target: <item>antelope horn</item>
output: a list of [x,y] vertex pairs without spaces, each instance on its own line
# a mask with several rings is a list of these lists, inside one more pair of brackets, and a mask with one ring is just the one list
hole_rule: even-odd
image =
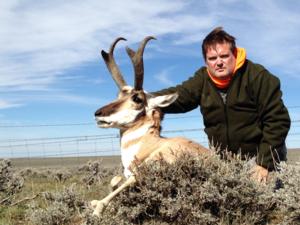
[[109,52],[110,53],[108,53],[103,50],[102,49],[101,54],[106,64],[106,65],[119,89],[121,90],[123,86],[127,85],[114,59],[113,52],[116,45],[120,40],[122,40],[126,41],[126,39],[122,37],[119,37],[114,41],[110,47]]
[[137,90],[142,90],[143,88],[144,69],[143,62],[143,55],[145,47],[148,41],[152,39],[156,39],[155,37],[149,36],[142,41],[139,48],[136,52],[128,47],[126,49],[129,56],[130,57],[134,67],[135,79],[134,88]]

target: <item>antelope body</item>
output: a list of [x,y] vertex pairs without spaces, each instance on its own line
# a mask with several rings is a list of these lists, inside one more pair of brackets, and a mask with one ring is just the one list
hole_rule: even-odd
[[160,109],[173,103],[177,97],[177,93],[161,96],[154,96],[144,91],[142,87],[144,70],[143,67],[143,54],[146,43],[154,37],[146,37],[142,42],[137,52],[129,48],[125,49],[133,62],[135,74],[135,83],[134,87],[128,86],[124,80],[114,60],[113,53],[116,43],[121,40],[126,40],[123,38],[119,38],[114,41],[110,49],[109,53],[102,51],[102,56],[107,66],[120,90],[117,100],[99,109],[95,113],[95,118],[98,126],[104,128],[116,128],[120,129],[121,135],[121,157],[124,168],[124,174],[127,179],[124,183],[101,201],[94,200],[90,203],[94,209],[94,214],[99,216],[104,209],[113,197],[117,195],[122,190],[135,182],[134,171],[138,169],[138,165],[146,162],[150,160],[155,160],[162,159],[169,163],[173,163],[182,153],[197,154],[207,153],[209,150],[202,146],[186,138],[165,138],[160,136],[161,126],[163,115]]

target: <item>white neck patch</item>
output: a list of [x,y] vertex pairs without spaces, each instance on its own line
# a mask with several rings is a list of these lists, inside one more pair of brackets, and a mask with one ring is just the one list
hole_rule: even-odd
[[146,133],[149,129],[151,126],[150,124],[146,124],[142,126],[137,129],[127,133],[123,134],[121,141],[121,149],[123,144],[123,147],[127,142],[137,139],[141,137],[146,134]]
[[137,144],[132,145],[129,147],[125,149],[121,149],[121,158],[124,169],[124,174],[127,178],[132,175],[132,173],[129,169],[129,167],[134,160],[136,155],[140,148],[140,143],[135,143]]
[[128,133],[123,134],[123,135],[121,139],[121,156],[122,162],[124,169],[124,173],[125,177],[132,175],[132,173],[128,168],[130,165],[134,160],[136,155],[140,149],[141,145],[141,143],[137,142],[136,143],[125,148],[124,147],[128,142],[132,141],[141,137],[148,131],[151,126],[150,124],[145,124],[139,128]]

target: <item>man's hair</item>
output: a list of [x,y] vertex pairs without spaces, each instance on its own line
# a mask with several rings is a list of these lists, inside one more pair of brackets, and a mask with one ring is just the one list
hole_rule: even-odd
[[232,46],[230,48],[233,54],[236,48],[235,37],[231,36],[231,35],[224,31],[222,27],[217,27],[208,34],[205,38],[202,43],[202,52],[205,62],[206,60],[206,53],[209,47],[215,47],[216,44],[228,43]]

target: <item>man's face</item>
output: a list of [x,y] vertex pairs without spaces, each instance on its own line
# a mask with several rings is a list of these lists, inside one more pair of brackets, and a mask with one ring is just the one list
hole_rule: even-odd
[[232,75],[235,68],[236,61],[236,57],[235,56],[232,52],[230,48],[230,44],[225,42],[226,43],[218,43],[214,46],[212,46],[207,49],[206,56],[206,64],[210,74],[216,77],[221,79],[224,78],[224,79]]

